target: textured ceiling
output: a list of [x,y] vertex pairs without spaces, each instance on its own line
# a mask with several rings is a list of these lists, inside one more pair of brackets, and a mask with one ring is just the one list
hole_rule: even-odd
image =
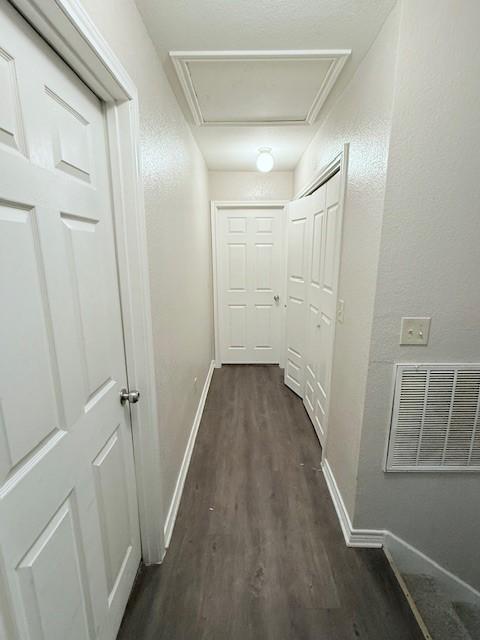
[[[396,0],[136,0],[148,30],[160,55],[167,74],[209,167],[216,170],[250,170],[255,168],[256,149],[261,146],[272,146],[277,170],[293,169],[322,119],[350,79],[373,41]],[[195,127],[169,56],[171,50],[236,50],[291,49],[352,49],[352,53],[317,119],[317,125],[280,127],[276,126],[262,127]]]

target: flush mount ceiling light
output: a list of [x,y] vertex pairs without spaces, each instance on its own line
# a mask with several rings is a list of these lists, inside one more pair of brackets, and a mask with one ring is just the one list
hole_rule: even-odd
[[261,172],[265,173],[269,172],[273,169],[274,165],[274,159],[271,152],[271,148],[267,147],[262,147],[258,149],[258,154],[256,162],[257,169]]

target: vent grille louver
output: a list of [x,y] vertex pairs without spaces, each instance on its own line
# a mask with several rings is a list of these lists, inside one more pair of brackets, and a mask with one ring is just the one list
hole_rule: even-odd
[[480,471],[480,365],[476,364],[431,364],[427,365],[396,365],[395,390],[386,471]]

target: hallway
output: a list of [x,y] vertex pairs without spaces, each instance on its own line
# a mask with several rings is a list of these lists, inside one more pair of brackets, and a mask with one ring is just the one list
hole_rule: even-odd
[[321,449],[300,399],[283,385],[281,370],[275,366],[229,365],[215,371],[192,458],[172,539],[163,566],[143,567],[134,587],[118,638],[122,640],[292,640],[329,639],[408,640],[422,637],[381,549],[347,549],[320,467]]

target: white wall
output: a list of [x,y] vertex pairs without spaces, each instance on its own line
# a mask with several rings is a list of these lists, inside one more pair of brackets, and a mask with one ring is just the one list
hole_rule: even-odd
[[[393,362],[480,362],[480,119],[479,115],[480,95],[480,3],[466,0],[404,0],[400,32],[398,72],[396,86],[384,214],[363,435],[361,449],[355,525],[359,527],[387,528],[480,590],[480,474],[383,474],[381,467],[389,422]],[[405,315],[432,316],[430,342],[427,347],[399,347],[400,318]]]
[[209,171],[210,200],[290,200],[293,196],[293,172],[288,171],[264,173],[253,171]]
[[[82,0],[83,5],[134,81],[139,92],[141,127],[141,145],[145,194],[156,373],[160,421],[159,425],[162,450],[162,490],[165,515],[170,503],[201,391],[213,353],[213,336],[208,176],[205,164],[171,90],[154,47],[147,33],[133,0]],[[195,376],[199,382],[194,386]]]
[[295,174],[295,193],[309,183],[317,171],[339,153],[346,142],[350,142],[350,155],[344,215],[343,245],[339,287],[339,297],[345,300],[345,319],[343,324],[337,324],[329,428],[325,454],[333,471],[350,516],[354,513],[357,467],[367,371],[377,265],[385,189],[388,142],[390,132],[399,12],[394,9],[349,85],[334,105],[297,167]]
[[[400,0],[348,87],[332,109],[295,171],[295,191],[310,181],[316,170],[338,153],[344,141],[351,144],[339,297],[345,298],[345,324],[337,324],[330,425],[325,454],[333,471],[355,528],[388,529],[479,590],[480,586],[480,492],[479,474],[384,474],[382,467],[391,409],[393,364],[397,362],[480,362],[480,157],[477,152],[480,141],[480,44],[476,33],[480,18],[480,4],[473,2],[456,3],[451,0]],[[429,347],[399,347],[400,320],[403,315],[432,315],[432,329]]]

